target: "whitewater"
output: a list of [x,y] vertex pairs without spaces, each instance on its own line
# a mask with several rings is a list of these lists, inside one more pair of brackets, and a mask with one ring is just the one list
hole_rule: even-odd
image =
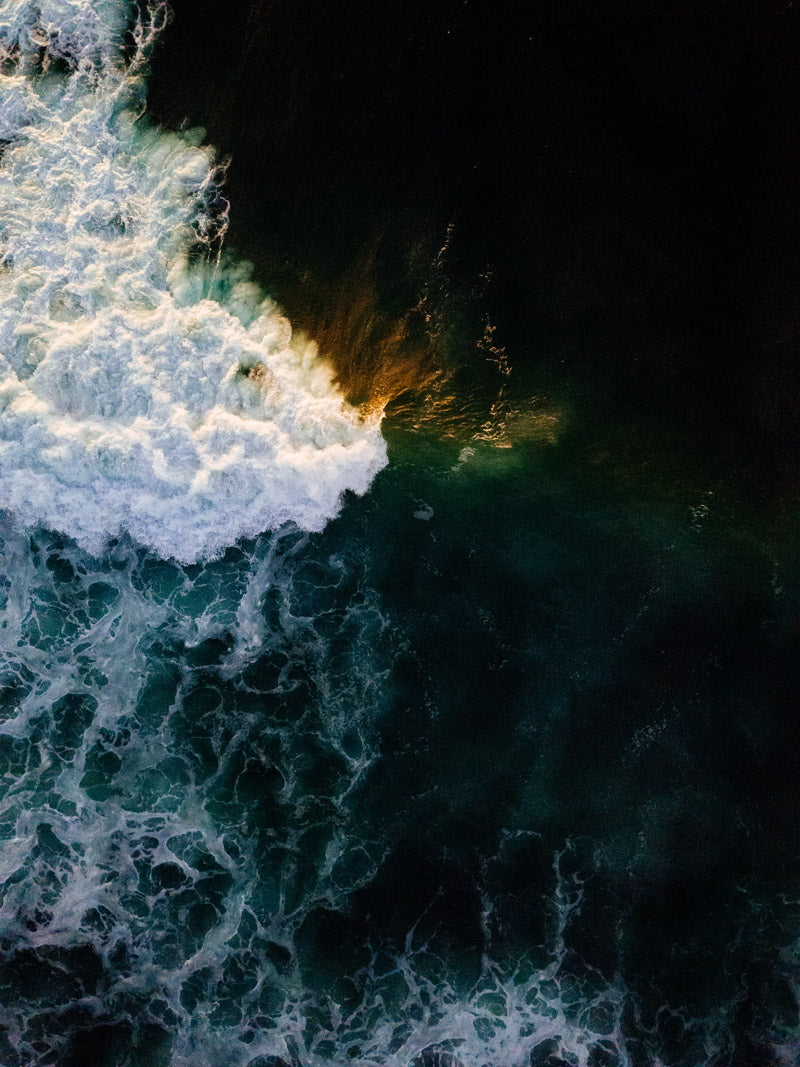
[[[60,2],[43,4],[14,0],[0,14],[0,139],[4,144],[0,178],[0,503],[23,528],[41,524],[65,533],[93,553],[125,531],[166,558],[189,562],[217,555],[237,540],[289,522],[316,531],[337,512],[343,491],[364,493],[387,458],[377,415],[363,416],[345,402],[311,341],[292,335],[290,324],[248,278],[247,267],[220,257],[227,207],[217,188],[215,160],[198,133],[173,134],[151,127],[142,113],[145,60],[164,12],[151,11],[146,22],[131,22],[123,4]],[[132,54],[123,59],[124,39]]]

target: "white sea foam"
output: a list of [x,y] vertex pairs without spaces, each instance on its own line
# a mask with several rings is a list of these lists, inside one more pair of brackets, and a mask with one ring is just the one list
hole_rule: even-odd
[[[602,979],[577,987],[565,968],[567,923],[581,905],[582,884],[556,856],[552,945],[543,966],[521,963],[510,973],[491,960],[491,901],[484,901],[482,974],[466,989],[456,974],[442,975],[425,935],[411,928],[403,946],[374,946],[352,981],[362,986],[362,1001],[339,1004],[336,986],[310,987],[299,929],[319,907],[345,910],[354,890],[374,878],[385,844],[366,839],[349,797],[379,757],[377,722],[385,711],[386,682],[395,640],[354,560],[329,555],[295,530],[259,537],[254,549],[196,569],[161,563],[122,544],[100,561],[46,532],[27,537],[0,520],[0,685],[16,691],[0,708],[0,918],[8,958],[14,954],[70,978],[71,951],[92,952],[104,976],[79,999],[82,1008],[102,1022],[136,1019],[143,1003],[167,1028],[169,1047],[158,1062],[184,1067],[199,1063],[253,1067],[271,1056],[307,1067],[349,1062],[368,1067],[527,1067],[532,1049],[548,1041],[577,1067],[606,1062],[631,1067],[622,1029],[626,990]],[[73,1005],[70,985],[56,983],[10,991],[0,1008],[0,1024],[8,1038],[2,1063],[66,1062],[72,1028],[59,1014]],[[239,788],[254,766],[271,769],[282,787],[268,798]],[[321,774],[309,788],[309,762],[323,770],[328,752],[337,754],[341,773],[332,791]],[[304,677],[310,682],[300,717],[277,710]],[[218,639],[219,666],[199,671],[193,649]],[[336,642],[326,636],[325,612],[309,612],[308,598],[325,600],[336,617]],[[273,626],[262,628],[271,601],[278,600]],[[360,853],[358,866],[341,862]],[[597,1060],[604,1048],[617,1058]]]
[[[126,68],[117,54],[126,15],[125,5],[58,0],[34,4],[13,0],[0,15],[0,70],[0,138],[8,142],[0,166],[0,500],[22,526],[44,525],[64,532],[95,554],[122,529],[166,557],[188,562],[215,555],[238,539],[290,521],[314,531],[337,513],[344,490],[364,493],[387,458],[377,418],[365,420],[343,400],[313,343],[292,339],[289,323],[234,264],[190,266],[188,252],[214,228],[205,206],[212,192],[213,157],[197,136],[172,134],[149,126],[141,115],[139,74],[148,43],[142,31],[132,66]],[[68,60],[70,72],[40,72],[42,54]]]
[[70,60],[73,65],[112,65],[117,60],[127,17],[127,6],[116,0],[3,0],[0,10],[0,47],[7,52],[18,51],[24,67],[43,48],[53,57]]

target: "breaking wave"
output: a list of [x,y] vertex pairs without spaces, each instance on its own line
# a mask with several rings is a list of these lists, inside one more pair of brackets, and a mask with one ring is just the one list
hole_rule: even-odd
[[237,540],[290,521],[314,531],[337,513],[344,490],[364,493],[387,459],[377,414],[363,415],[346,403],[312,342],[292,337],[290,324],[248,279],[248,270],[219,256],[228,209],[216,186],[214,158],[197,133],[174,134],[150,126],[143,116],[143,72],[160,13],[128,25],[126,7],[117,3],[15,2],[0,17],[0,137],[4,144],[0,176],[0,500],[21,525],[54,527],[94,554],[123,530],[162,556],[188,562],[217,555]]

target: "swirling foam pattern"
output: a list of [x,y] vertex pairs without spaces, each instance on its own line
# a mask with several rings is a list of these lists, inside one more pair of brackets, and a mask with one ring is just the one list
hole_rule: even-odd
[[344,401],[312,342],[292,339],[290,325],[247,279],[246,269],[222,262],[190,265],[190,255],[215,229],[207,204],[214,198],[212,153],[197,136],[172,134],[149,126],[142,115],[142,68],[150,38],[141,25],[133,28],[133,59],[123,64],[120,47],[127,12],[121,4],[58,2],[35,4],[14,0],[0,17],[0,138],[6,142],[0,170],[0,500],[22,526],[43,525],[67,534],[95,554],[123,530],[164,557],[190,562],[216,555],[237,540],[290,521],[314,531],[337,513],[343,491],[365,492],[387,457],[377,418],[363,418]]

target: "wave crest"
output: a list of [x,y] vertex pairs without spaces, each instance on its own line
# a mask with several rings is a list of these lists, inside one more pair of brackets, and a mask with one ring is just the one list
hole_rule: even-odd
[[[46,525],[71,536],[93,553],[123,529],[161,555],[187,563],[218,554],[238,539],[290,521],[314,531],[337,513],[342,491],[364,492],[387,458],[377,415],[367,419],[345,402],[312,342],[293,340],[288,322],[248,279],[247,267],[219,260],[191,265],[191,252],[215,234],[213,154],[197,133],[176,134],[153,128],[141,116],[141,81],[136,60],[128,67],[109,58],[125,24],[126,9],[119,5],[59,2],[48,5],[16,3],[0,21],[0,46],[6,59],[0,70],[0,136],[7,142],[0,170],[0,502],[23,526]],[[79,58],[70,70],[29,69],[24,59],[40,48]],[[134,38],[141,58],[147,34],[140,27]]]

